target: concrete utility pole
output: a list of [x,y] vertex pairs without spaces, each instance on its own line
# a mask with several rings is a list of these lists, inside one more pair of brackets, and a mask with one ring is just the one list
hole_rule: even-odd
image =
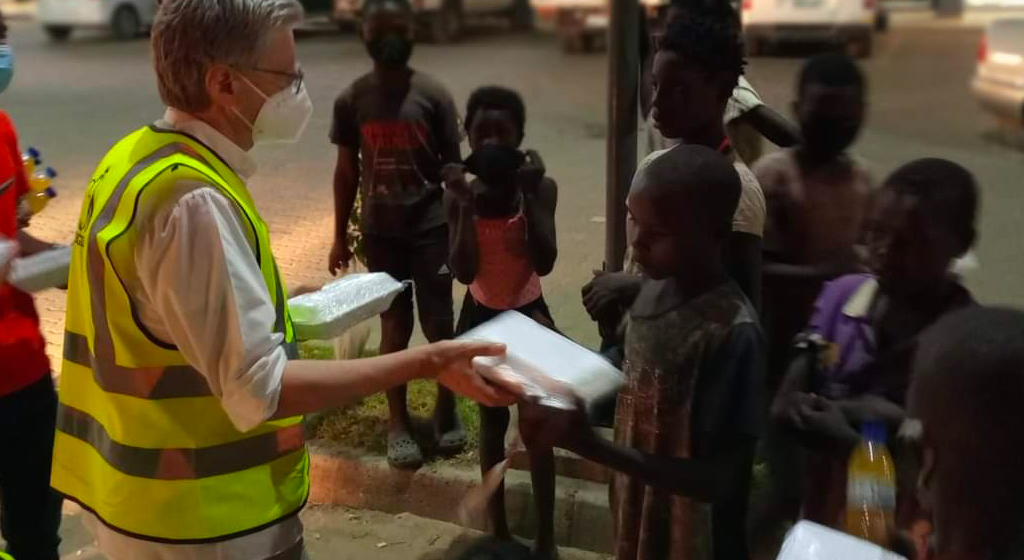
[[647,39],[639,37],[641,11],[637,0],[609,0],[611,4],[608,47],[609,66],[606,206],[605,271],[622,271],[626,240],[625,224],[626,220],[625,201],[637,162],[638,98],[639,72],[639,41]]

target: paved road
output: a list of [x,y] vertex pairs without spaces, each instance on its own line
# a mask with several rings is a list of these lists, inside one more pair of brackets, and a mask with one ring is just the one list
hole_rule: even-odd
[[[984,301],[1024,304],[1024,288],[1017,279],[1024,269],[1024,255],[1020,249],[1022,196],[1017,183],[1024,165],[1022,153],[985,139],[994,125],[972,102],[967,86],[979,40],[976,29],[898,28],[883,38],[876,57],[865,64],[871,84],[871,122],[857,149],[882,176],[902,162],[920,156],[947,156],[975,170],[985,190],[979,251],[982,267],[968,282]],[[474,87],[492,83],[513,86],[523,94],[528,108],[527,146],[539,150],[562,189],[558,217],[560,257],[554,274],[544,283],[557,322],[570,335],[590,344],[597,339],[579,304],[579,288],[601,262],[603,243],[606,61],[602,55],[564,56],[553,39],[485,30],[458,46],[418,46],[413,63],[447,83],[461,107]],[[0,106],[14,116],[24,143],[43,148],[47,163],[59,169],[61,195],[32,226],[34,233],[64,242],[71,237],[84,188],[94,165],[116,139],[162,114],[145,42],[116,43],[98,36],[82,36],[64,45],[49,44],[33,22],[20,22],[13,25],[12,40],[18,59],[18,74],[11,89],[0,98]],[[274,247],[287,281],[293,285],[327,280],[326,259],[332,227],[330,180],[334,162],[333,148],[326,140],[333,98],[347,83],[369,68],[363,47],[353,36],[326,35],[302,39],[299,47],[316,113],[299,145],[260,150],[255,154],[263,166],[250,188],[271,227]],[[752,59],[748,75],[769,102],[785,111],[789,107],[800,57]],[[42,293],[39,300],[52,352],[56,353],[62,330],[63,293]]]

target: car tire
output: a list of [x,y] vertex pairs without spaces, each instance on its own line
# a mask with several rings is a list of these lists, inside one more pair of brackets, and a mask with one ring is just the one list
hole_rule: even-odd
[[889,14],[887,10],[882,9],[876,12],[874,24],[874,28],[876,32],[884,33],[888,31],[889,27]]
[[68,26],[45,26],[44,30],[51,41],[58,42],[64,42],[68,40],[72,32],[72,27]]
[[456,1],[448,0],[443,4],[441,9],[434,13],[430,14],[427,23],[427,28],[429,40],[437,44],[447,44],[455,42],[460,39],[462,31],[462,11],[460,6]]
[[141,20],[138,13],[135,8],[127,5],[122,5],[115,10],[111,24],[113,35],[118,41],[125,41],[135,39],[141,35],[142,27]]
[[523,32],[528,32],[533,30],[535,25],[535,13],[529,1],[530,0],[515,0],[514,6],[510,10],[509,18],[513,30]]
[[762,38],[748,35],[745,40],[746,46],[746,54],[750,57],[757,57],[765,55],[765,42]]
[[871,57],[873,53],[873,37],[872,33],[868,32],[852,39],[850,44],[848,46],[848,51],[851,56],[862,59],[866,59]]

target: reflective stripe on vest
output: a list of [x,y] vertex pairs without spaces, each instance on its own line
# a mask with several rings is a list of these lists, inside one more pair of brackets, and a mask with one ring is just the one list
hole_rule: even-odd
[[64,433],[86,442],[98,451],[110,465],[126,475],[161,480],[185,480],[217,476],[234,472],[270,462],[301,449],[304,444],[303,424],[296,424],[283,429],[216,446],[190,449],[154,449],[129,446],[117,442],[110,438],[103,426],[87,413],[63,405],[58,412],[57,427]]
[[112,529],[143,539],[180,544],[218,541],[255,531],[295,514],[305,503],[309,487],[302,417],[267,422],[246,433],[237,432],[204,376],[190,366],[174,347],[153,338],[137,320],[124,275],[134,275],[135,219],[141,203],[164,204],[179,180],[200,181],[217,189],[234,202],[251,229],[254,254],[276,308],[274,330],[284,335],[286,355],[297,356],[282,282],[270,251],[268,233],[240,179],[212,151],[188,136],[149,128],[138,131],[115,146],[101,164],[87,192],[72,258],[69,300],[52,482],[56,489],[84,506]]

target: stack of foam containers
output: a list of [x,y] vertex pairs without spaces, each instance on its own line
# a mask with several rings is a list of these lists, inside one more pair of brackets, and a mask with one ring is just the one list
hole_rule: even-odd
[[398,281],[385,273],[352,273],[332,282],[315,292],[298,296],[289,300],[289,307],[297,340],[326,340],[334,338],[362,322],[386,311],[398,295],[407,288],[406,284]]
[[462,335],[461,339],[504,343],[508,350],[503,358],[476,358],[473,364],[480,374],[500,384],[513,385],[516,391],[524,396],[534,398],[544,405],[562,408],[575,407],[578,398],[588,410],[603,401],[614,396],[624,383],[624,375],[601,356],[515,311],[509,311]]
[[71,256],[71,247],[63,246],[11,261],[10,271],[8,275],[8,281],[13,285],[26,292],[36,292],[46,289],[66,286],[68,282],[69,268]]
[[791,529],[776,560],[907,560],[903,557],[870,542],[862,540],[839,531],[808,521],[800,521]]

